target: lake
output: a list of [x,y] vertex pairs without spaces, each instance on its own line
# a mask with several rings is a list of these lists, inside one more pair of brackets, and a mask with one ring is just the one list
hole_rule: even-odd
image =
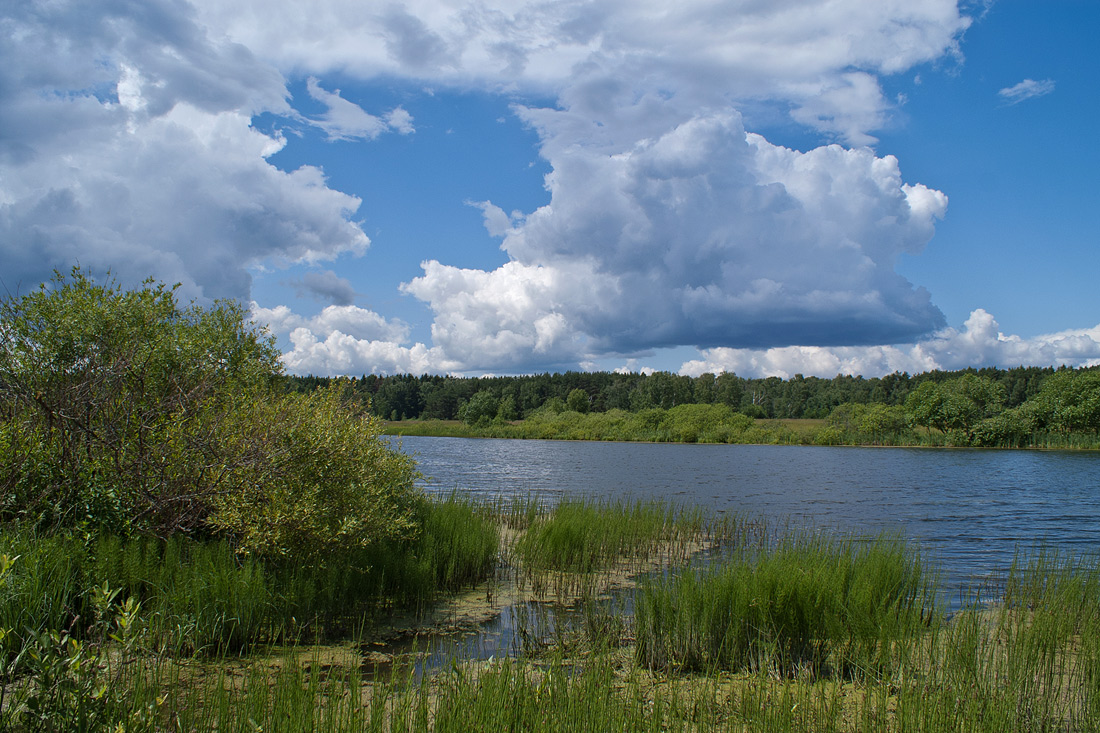
[[698,445],[407,437],[393,440],[418,460],[428,491],[460,490],[484,497],[535,496],[551,502],[568,496],[668,500],[715,510],[846,531],[897,530],[920,543],[943,568],[951,585],[969,582],[1009,566],[1016,548],[1029,549],[1039,542],[1073,552],[1100,552],[1100,454],[1087,452],[731,445]]

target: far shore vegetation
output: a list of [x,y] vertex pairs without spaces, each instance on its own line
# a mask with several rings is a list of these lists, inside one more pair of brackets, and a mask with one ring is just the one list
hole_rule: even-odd
[[[364,377],[350,382],[350,388],[368,399],[374,413],[386,421],[382,432],[392,435],[657,442],[1100,449],[1100,368],[1019,368],[1007,370],[992,369],[890,375],[876,380],[839,376],[831,380],[808,378],[748,380],[728,374],[687,377],[664,373],[642,374],[575,373],[475,379],[427,376]],[[313,388],[329,380],[298,377],[291,382],[295,388]]]
[[[133,291],[98,283],[76,270],[29,295],[0,303],[0,730],[16,733],[207,731],[739,731],[1100,731],[1100,558],[1046,547],[1022,548],[1016,562],[962,588],[947,588],[920,548],[895,535],[859,536],[659,502],[571,499],[550,502],[522,494],[487,501],[421,490],[414,461],[390,446],[355,386],[341,380],[306,392],[289,391],[273,344],[232,303],[180,308],[171,289],[151,282]],[[621,410],[621,420],[648,419],[651,429],[699,430],[694,440],[723,437],[714,430],[769,430],[767,422],[720,403]],[[1049,373],[1030,401],[1062,394],[1059,380],[1086,387],[1093,372]],[[483,654],[482,623],[508,616],[504,645]],[[541,416],[614,416],[618,413],[543,408],[520,425],[537,424]],[[964,428],[929,426],[947,436]]]

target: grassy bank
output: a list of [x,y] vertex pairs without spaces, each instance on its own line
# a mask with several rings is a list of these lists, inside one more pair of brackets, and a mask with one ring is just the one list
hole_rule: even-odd
[[814,432],[806,424],[817,421],[792,421],[791,425],[776,420],[758,421],[722,406],[708,405],[685,405],[669,410],[655,408],[634,413],[621,410],[611,410],[605,413],[541,412],[522,420],[471,425],[457,421],[425,420],[395,421],[384,423],[383,433],[389,435],[571,440],[706,443],[785,444],[813,443]]
[[66,629],[78,638],[84,626],[103,612],[95,606],[95,589],[106,587],[119,599],[131,598],[141,607],[147,642],[174,654],[213,656],[241,653],[257,645],[295,640],[340,638],[396,609],[424,608],[444,595],[479,582],[495,571],[499,550],[499,524],[482,507],[455,495],[438,501],[423,500],[417,510],[421,530],[409,539],[384,541],[349,554],[306,565],[259,560],[234,553],[224,541],[201,542],[178,537],[166,540],[114,536],[40,535],[10,526],[0,533],[0,554],[14,559],[0,602],[0,629],[10,629],[0,646],[9,662],[28,639],[49,629]]
[[[862,537],[773,528],[741,518],[714,519],[692,510],[660,504],[577,501],[547,507],[533,500],[481,505],[452,496],[423,506],[423,532],[403,547],[380,548],[356,568],[282,568],[235,558],[219,544],[33,536],[7,527],[0,539],[0,629],[5,629],[0,728],[7,730],[455,731],[460,730],[999,731],[1100,729],[1100,561],[1045,549],[1021,555],[1002,575],[947,614],[935,573],[915,547],[894,536]],[[419,674],[414,651],[375,667],[380,621],[404,609],[430,607],[470,587],[514,600],[556,579],[573,578],[583,597],[571,613],[557,616],[548,642],[515,647],[517,656],[478,661],[467,649],[436,669]],[[600,597],[614,587],[616,601]]]
[[[385,422],[381,431],[386,435],[404,436],[651,442],[845,446],[956,447],[970,445],[957,436],[935,429],[900,429],[893,432],[870,432],[820,419],[754,419],[718,405],[684,405],[667,410],[655,408],[635,413],[615,409],[605,413],[549,412],[536,414],[524,420],[500,421],[471,425],[455,420],[403,420]],[[1073,433],[1042,430],[1003,447],[1042,449],[1100,450],[1100,437],[1095,433]]]

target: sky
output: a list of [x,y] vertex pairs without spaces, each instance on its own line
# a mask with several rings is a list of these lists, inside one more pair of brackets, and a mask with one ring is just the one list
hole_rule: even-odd
[[74,265],[128,287],[151,277],[174,285],[182,302],[238,299],[276,337],[287,372],[302,374],[513,374],[573,370],[735,372],[744,377],[892,373],[988,366],[1100,365],[1100,161],[1093,123],[1100,115],[1100,58],[1091,48],[1100,13],[1096,0],[679,0],[413,0],[409,2],[249,0],[7,0],[0,10],[0,289],[16,297]]

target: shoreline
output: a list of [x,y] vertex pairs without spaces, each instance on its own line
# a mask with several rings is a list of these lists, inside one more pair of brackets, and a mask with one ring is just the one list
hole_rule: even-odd
[[[772,440],[674,440],[665,438],[573,437],[567,434],[549,434],[529,435],[521,432],[526,421],[521,420],[481,427],[468,425],[456,420],[380,420],[381,435],[392,437],[423,437],[522,440],[543,440],[567,442],[593,442],[694,445],[780,445],[814,447],[857,448],[886,448],[1048,452],[1059,451],[1082,452],[1100,452],[1100,435],[1092,445],[1055,445],[993,446],[958,445],[945,442],[859,442],[855,441],[815,442],[813,429],[805,424],[812,422],[805,419],[788,420],[771,418],[753,427],[766,431],[774,431]],[[811,421],[824,426],[824,420]]]

